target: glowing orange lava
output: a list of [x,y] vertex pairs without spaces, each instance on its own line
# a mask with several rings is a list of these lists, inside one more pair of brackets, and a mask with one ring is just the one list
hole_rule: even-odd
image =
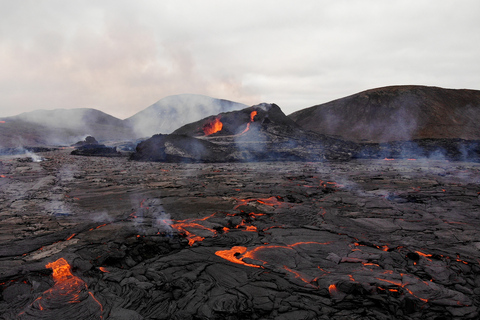
[[237,202],[238,204],[233,208],[237,210],[240,206],[247,205],[248,203],[256,201],[256,202],[269,206],[279,206],[283,204],[280,200],[278,200],[282,198],[275,196],[273,196],[268,198],[252,199],[238,199],[234,198]]
[[66,240],[66,241],[70,240],[75,237],[76,233],[73,233],[73,234],[69,236]]
[[90,228],[89,231],[91,231],[97,229],[98,229],[107,225],[107,223],[100,225],[94,228]]
[[258,261],[264,265],[269,262],[259,258],[258,253],[264,251],[271,249],[282,249],[293,250],[293,247],[304,245],[309,245],[313,244],[320,245],[324,245],[331,244],[331,242],[322,243],[318,242],[310,241],[308,242],[299,242],[287,245],[270,245],[260,246],[253,248],[249,250],[245,247],[241,246],[236,246],[229,250],[225,250],[217,251],[215,254],[225,259],[238,264],[241,264],[253,267],[260,267],[257,265],[249,264],[244,262],[243,259],[246,258]]
[[[98,315],[100,319],[102,319],[103,307],[101,303],[94,297],[93,293],[89,291],[85,282],[79,278],[72,274],[70,265],[63,257],[53,262],[47,264],[45,268],[51,268],[53,271],[54,286],[47,290],[30,305],[29,308],[41,311],[48,318],[50,314],[47,312],[52,312],[52,310],[61,308],[70,304],[75,304],[87,301],[91,298],[92,299],[91,303],[95,303],[99,305]],[[19,314],[19,316],[25,313],[24,311]]]
[[257,115],[257,111],[252,111],[250,115],[250,122],[253,122],[254,121],[254,117]]
[[235,246],[228,250],[224,250],[216,251],[215,253],[216,255],[234,263],[243,265],[251,267],[261,268],[261,266],[250,264],[244,262],[238,258],[236,257],[246,252],[248,248],[241,246]]
[[[413,291],[406,287],[409,284],[407,283],[403,283],[399,281],[396,281],[379,278],[375,278],[377,279],[394,285],[404,289],[406,291],[413,296],[423,302],[428,302],[428,299],[421,298],[416,295]],[[423,282],[427,285],[429,284],[427,282]],[[402,274],[401,274],[402,276],[404,275]]]
[[237,135],[241,135],[245,133],[249,130],[250,126],[250,125],[254,120],[254,119],[258,112],[254,110],[250,114],[250,120],[247,124],[245,129],[240,133]]
[[214,235],[216,235],[216,230],[206,227],[196,222],[207,220],[215,215],[215,212],[209,216],[201,218],[196,219],[192,219],[178,220],[171,224],[170,226],[174,229],[181,233],[185,234],[189,244],[191,246],[196,242],[204,240],[204,237],[199,236],[188,230],[189,229],[200,229],[210,231]]
[[330,294],[330,295],[334,295],[338,293],[338,290],[335,284],[331,284],[328,289]]
[[310,282],[312,281],[308,279],[303,275],[299,272],[292,269],[284,265],[283,268],[287,271],[291,273],[295,276],[295,278],[299,279],[308,285],[313,287],[317,288],[317,286],[315,286]]
[[210,135],[215,133],[221,131],[223,127],[223,123],[221,122],[219,117],[218,117],[214,120],[204,125],[203,129],[205,136]]

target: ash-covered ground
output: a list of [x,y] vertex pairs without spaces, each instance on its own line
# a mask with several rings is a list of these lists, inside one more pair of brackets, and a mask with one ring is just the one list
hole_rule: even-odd
[[0,319],[469,319],[478,319],[480,302],[480,199],[480,164],[437,160],[354,160],[346,162],[274,162],[195,164],[136,162],[122,158],[84,157],[69,155],[71,149],[40,153],[39,163],[25,157],[4,156],[0,158],[0,280],[1,286]]

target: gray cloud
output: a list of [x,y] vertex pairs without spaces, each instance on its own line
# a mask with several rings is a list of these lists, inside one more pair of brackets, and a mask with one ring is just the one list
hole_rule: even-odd
[[182,93],[195,93],[232,100],[251,105],[264,101],[277,103],[287,113],[375,87],[397,84],[421,84],[455,88],[480,89],[480,66],[477,61],[480,54],[480,2],[473,0],[384,1],[380,0],[352,1],[223,1],[110,1],[5,1],[0,2],[0,117],[41,108],[46,109],[84,107],[96,108],[121,118],[129,117],[165,96]]

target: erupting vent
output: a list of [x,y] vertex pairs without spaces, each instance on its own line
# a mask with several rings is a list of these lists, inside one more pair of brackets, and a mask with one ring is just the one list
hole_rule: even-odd
[[203,132],[204,132],[206,136],[216,133],[222,130],[223,126],[223,124],[220,120],[220,117],[218,117],[213,120],[213,121],[206,124],[203,128]]
[[63,257],[53,262],[47,264],[46,267],[53,270],[54,286],[41,294],[34,302],[27,307],[25,311],[19,312],[18,319],[47,319],[56,318],[57,315],[62,314],[73,319],[103,319],[103,306],[88,289],[85,282],[76,276],[72,274],[70,265]]

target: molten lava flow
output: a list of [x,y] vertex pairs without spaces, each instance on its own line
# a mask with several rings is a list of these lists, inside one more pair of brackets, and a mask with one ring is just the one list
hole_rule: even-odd
[[250,126],[250,125],[254,120],[254,119],[257,114],[257,110],[256,112],[255,110],[250,113],[250,120],[247,124],[245,129],[240,133],[237,135],[241,135],[245,133],[249,130]]
[[[291,273],[295,276],[295,278],[299,279],[304,282],[308,285],[314,287],[314,288],[318,288],[318,287],[312,284],[312,280],[307,279],[306,277],[299,272],[292,269],[284,265],[283,268],[287,271]],[[314,280],[316,280],[315,278]]]
[[[93,293],[89,291],[85,282],[72,274],[70,265],[63,257],[53,262],[47,264],[45,268],[51,268],[53,271],[54,286],[46,291],[39,297],[24,311],[17,315],[20,317],[27,314],[35,318],[53,318],[53,315],[67,314],[74,315],[80,318],[86,318],[90,319],[94,316],[98,316],[102,320],[103,307],[101,303],[94,297]],[[93,308],[86,306],[89,304],[93,306],[99,305]],[[67,308],[63,311],[57,311],[64,308]]]
[[251,267],[261,268],[261,266],[246,263],[236,257],[246,252],[248,248],[241,246],[235,246],[228,250],[224,250],[216,251],[215,253],[216,255],[234,263],[243,265]]
[[256,202],[269,206],[279,206],[283,204],[282,199],[281,197],[277,196],[273,196],[268,198],[252,199],[238,199],[234,198],[237,202],[238,203],[234,208],[234,209],[238,209],[240,207],[248,204],[248,203],[256,201]]
[[295,250],[292,248],[301,245],[309,245],[313,244],[320,245],[324,245],[331,244],[331,242],[322,243],[318,242],[310,241],[308,242],[299,242],[287,245],[273,245],[259,246],[249,250],[245,247],[241,246],[236,246],[229,250],[225,250],[217,251],[215,254],[225,259],[238,264],[241,264],[252,267],[260,267],[257,265],[249,264],[244,262],[243,259],[246,258],[258,261],[265,265],[269,262],[259,258],[258,253],[262,251],[273,249],[277,250],[280,249]]
[[[423,302],[428,302],[428,299],[425,299],[420,297],[416,295],[413,291],[406,287],[409,283],[403,283],[399,281],[396,281],[379,278],[375,278],[377,279],[394,285],[399,287],[403,289],[416,298],[422,301]],[[423,282],[427,285],[429,284],[427,282]],[[402,274],[401,274],[402,276],[404,275]]]
[[207,220],[216,214],[214,213],[209,216],[203,218],[193,219],[178,220],[173,223],[169,226],[181,233],[185,234],[189,242],[190,246],[199,241],[203,241],[204,237],[199,236],[186,229],[199,229],[206,230],[210,232],[214,235],[217,233],[216,230],[206,227],[196,222]]
[[71,272],[71,267],[68,263],[64,258],[61,258],[56,261],[46,264],[46,268],[51,268],[53,271],[53,278],[55,282],[55,285],[59,285],[65,288],[72,286],[78,286],[78,285],[82,286],[86,284],[82,280],[75,276]]
[[222,130],[223,126],[223,123],[221,122],[219,117],[218,117],[214,120],[204,125],[203,129],[205,136],[213,134]]
[[252,111],[250,115],[250,122],[253,122],[254,121],[254,117],[257,115],[257,111]]
[[330,294],[330,295],[334,295],[338,293],[338,290],[335,284],[331,284],[328,289]]
[[106,223],[101,225],[100,225],[94,228],[90,228],[89,231],[96,230],[94,229],[99,229],[100,228],[109,225]]
[[74,233],[68,237],[65,241],[68,241],[75,237],[76,233]]

